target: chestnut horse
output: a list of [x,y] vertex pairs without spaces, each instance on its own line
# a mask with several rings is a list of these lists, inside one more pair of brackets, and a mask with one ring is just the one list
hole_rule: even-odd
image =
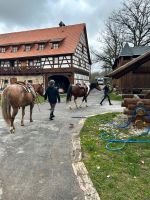
[[[2,111],[3,117],[6,122],[6,123],[10,125],[10,132],[13,133],[15,132],[14,121],[16,114],[17,116],[18,110],[21,106],[22,108],[22,113],[21,126],[24,126],[24,122],[25,108],[26,106],[30,105],[30,122],[33,122],[32,117],[32,113],[35,101],[35,98],[37,94],[43,96],[44,89],[43,88],[43,84],[33,84],[30,89],[27,86],[18,84],[10,84],[12,85],[8,85],[4,90],[2,96]],[[12,114],[11,111],[11,107],[12,109]]]
[[78,84],[74,85],[70,85],[67,92],[66,102],[67,104],[70,100],[71,101],[72,96],[74,96],[74,102],[76,106],[76,108],[78,108],[77,103],[76,101],[77,97],[83,97],[82,102],[79,107],[81,107],[81,106],[84,101],[86,102],[86,107],[87,105],[87,97],[92,89],[94,89],[94,88],[100,91],[101,91],[101,89],[99,85],[97,84],[99,83],[91,83],[88,87],[86,84],[80,85]]

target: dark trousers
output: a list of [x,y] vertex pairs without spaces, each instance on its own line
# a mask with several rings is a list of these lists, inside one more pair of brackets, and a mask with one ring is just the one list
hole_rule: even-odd
[[54,116],[54,112],[55,106],[57,104],[51,103],[50,104],[50,110],[51,110],[50,114],[50,118],[51,120]]
[[105,94],[103,99],[102,99],[100,103],[101,105],[103,101],[107,98],[109,102],[110,106],[111,104],[110,98],[108,94]]

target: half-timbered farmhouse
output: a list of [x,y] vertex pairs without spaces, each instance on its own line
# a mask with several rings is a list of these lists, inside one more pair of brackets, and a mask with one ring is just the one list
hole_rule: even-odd
[[57,86],[66,90],[70,83],[75,83],[83,81],[88,83],[89,79],[89,74],[91,62],[90,58],[87,35],[86,28],[86,24],[79,24],[66,26],[61,22],[58,27],[42,29],[19,32],[10,33],[4,34],[0,34],[0,87],[3,88],[5,84],[10,83],[16,81],[25,81],[35,83],[40,83],[44,82],[45,87],[47,87],[48,82],[50,79],[54,79]]
[[113,84],[118,87],[121,93],[138,93],[142,91],[142,90],[146,90],[150,88],[150,46],[145,46],[131,47],[127,44],[126,44],[121,53],[119,57],[117,58],[113,67],[113,71],[108,75],[113,78]]

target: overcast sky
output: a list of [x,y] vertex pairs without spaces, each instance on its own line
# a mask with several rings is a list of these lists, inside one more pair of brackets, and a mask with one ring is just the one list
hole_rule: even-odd
[[86,23],[89,43],[90,46],[97,46],[97,41],[98,33],[103,30],[104,24],[105,21],[112,11],[120,6],[121,0],[0,0],[0,33],[4,33],[9,32],[27,30],[41,28],[55,27],[58,26],[59,22],[62,21],[67,25],[79,23]]

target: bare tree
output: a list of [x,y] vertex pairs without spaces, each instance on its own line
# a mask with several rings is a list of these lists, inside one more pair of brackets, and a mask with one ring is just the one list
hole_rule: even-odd
[[144,46],[150,44],[150,0],[125,0],[122,5],[122,9],[119,10],[119,12],[113,12],[112,16],[110,18],[111,22],[119,26],[122,26],[123,30],[124,28],[124,33],[127,41],[131,43],[135,46],[143,45]]
[[110,71],[115,60],[118,56],[123,45],[124,40],[124,36],[123,32],[122,27],[119,27],[112,23],[110,19],[109,18],[105,25],[106,29],[105,31],[98,40],[101,45],[100,51],[96,50],[92,50],[93,58],[93,62],[103,62],[103,67],[105,70],[106,71]]
[[92,52],[94,56],[94,62],[98,62],[103,61],[105,67],[110,69],[113,65],[115,60],[118,56],[121,50],[124,43],[127,42],[131,43],[135,46],[145,46],[150,44],[150,0],[125,0],[122,4],[122,6],[118,11],[114,11],[109,18],[106,24],[105,25],[105,30],[106,28],[105,34],[102,35],[101,38],[100,42],[102,47],[100,51],[92,50]]

